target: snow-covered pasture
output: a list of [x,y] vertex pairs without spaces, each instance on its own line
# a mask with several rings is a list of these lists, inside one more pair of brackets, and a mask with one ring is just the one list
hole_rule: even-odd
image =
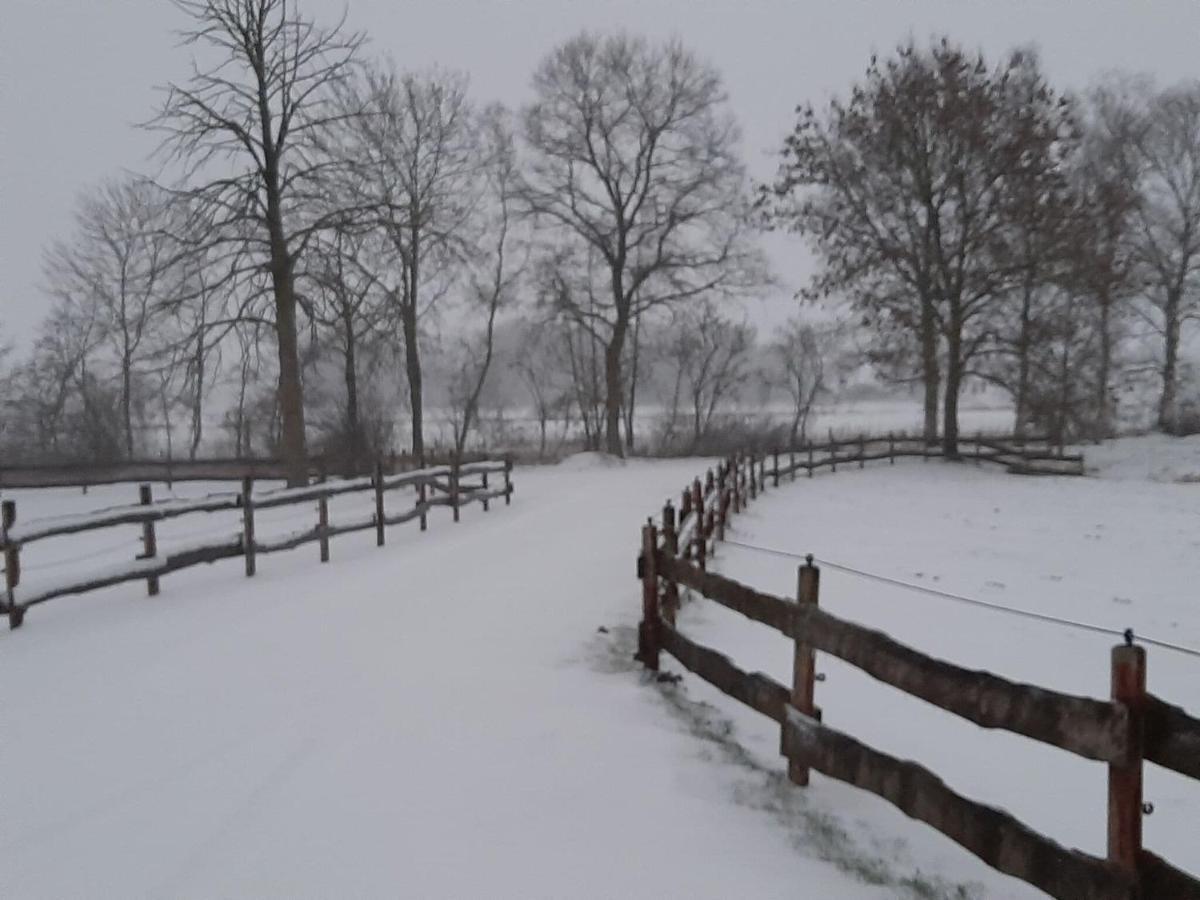
[[[1096,453],[1097,479],[1027,478],[941,462],[840,472],[768,494],[732,522],[731,540],[799,553],[940,590],[1136,633],[1200,649],[1200,612],[1193,587],[1200,539],[1200,486],[1189,483],[1200,442],[1149,438],[1115,442]],[[818,655],[818,669],[827,676],[815,689],[826,723],[890,754],[919,761],[967,796],[1007,809],[1033,828],[1103,858],[1106,838],[1106,767],[1012,734],[984,730],[881,684],[841,661]],[[823,567],[820,604],[836,615],[879,629],[933,656],[1062,691],[1104,698],[1108,696],[1111,637],[1000,614]],[[991,896],[1038,896],[1032,889],[990,873],[974,876],[960,865],[957,848],[866,794],[814,775],[813,797],[840,816],[865,820],[881,835],[905,836],[906,850],[953,879],[979,877]],[[703,598],[685,606],[678,621],[684,634],[730,655],[747,671],[760,670],[790,684],[793,647],[775,633]],[[1187,870],[1200,875],[1200,783],[1148,764],[1145,795],[1156,809],[1145,821],[1145,845]],[[721,543],[714,570],[782,596],[795,595],[798,562]],[[1148,668],[1149,690],[1196,715],[1200,710],[1200,659],[1150,646]],[[686,674],[685,689],[735,720],[742,743],[764,762],[778,756],[778,728]],[[1157,482],[1135,477],[1151,456]]]
[[[1037,896],[871,795],[820,777],[805,791],[786,785],[775,726],[687,675],[680,685],[655,684],[630,660],[640,605],[634,567],[641,523],[709,462],[684,460],[608,465],[584,456],[557,467],[517,469],[513,506],[484,516],[476,507],[456,527],[437,509],[424,535],[414,525],[390,529],[384,550],[369,531],[334,541],[331,565],[319,565],[315,545],[262,559],[252,580],[236,560],[171,574],[153,600],[139,583],[54,601],[32,611],[22,630],[0,633],[0,749],[7,774],[0,789],[0,897],[278,896],[845,898]],[[1156,453],[1155,473],[1187,474],[1200,444],[1131,442],[1103,448],[1101,478],[1025,479],[987,468],[912,461],[823,475],[769,492],[736,522],[736,540],[799,551],[928,585],[1200,645],[1200,608],[1193,602],[1200,486],[1137,476],[1139,458]],[[919,760],[968,796],[1003,806],[1038,830],[1096,854],[1104,851],[1105,768],[1025,739],[976,728],[820,656],[817,695],[828,722],[889,753]],[[824,570],[822,605],[940,657],[1066,691],[1106,697],[1110,639],[994,615]],[[1177,865],[1196,872],[1200,786],[1148,766],[1146,844]],[[705,600],[684,605],[683,632],[783,681],[791,677],[788,641]],[[133,556],[141,549],[137,526],[31,545],[26,580]],[[16,493],[23,520],[135,500],[134,485]],[[722,545],[716,569],[779,595],[795,591],[794,562]],[[1150,649],[1149,689],[1195,714],[1200,708],[1198,661]],[[261,511],[259,535],[286,534],[315,522],[315,506]],[[369,515],[370,494],[334,498],[330,518]],[[160,524],[160,546],[197,536],[186,520]],[[238,529],[236,513],[197,517],[217,535]],[[184,484],[176,492],[193,496],[221,486]]]

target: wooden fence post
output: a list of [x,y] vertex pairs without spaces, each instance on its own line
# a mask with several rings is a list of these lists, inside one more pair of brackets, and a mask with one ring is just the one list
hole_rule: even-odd
[[511,478],[511,473],[513,466],[513,461],[511,456],[506,455],[504,459],[504,481],[505,503],[506,506],[511,504],[512,487]]
[[773,476],[773,487],[778,487],[779,485],[780,470],[779,465],[779,451],[777,447],[773,452],[774,471]]
[[791,442],[789,450],[789,466],[791,481],[795,481],[797,476],[796,473],[796,456],[794,442]]
[[893,433],[889,432],[888,436],[889,446],[889,465],[895,465],[895,442]]
[[[144,521],[142,525],[143,551],[142,559],[153,559],[157,554],[157,546],[155,528],[153,521]],[[152,502],[152,489],[150,483],[144,483],[139,486],[139,501],[142,506],[150,506]],[[160,589],[159,580],[157,576],[149,576],[147,580],[148,596],[158,596]]]
[[1113,701],[1123,704],[1129,712],[1129,752],[1122,764],[1110,764],[1108,775],[1108,829],[1107,854],[1109,861],[1136,878],[1138,861],[1142,850],[1144,715],[1146,691],[1146,648],[1132,645],[1132,632],[1127,632],[1127,644],[1113,647],[1111,661],[1111,694]]
[[15,590],[20,581],[20,552],[18,547],[7,547],[8,533],[17,521],[17,509],[15,500],[7,499],[0,504],[0,539],[6,546],[4,553],[6,598],[10,630],[21,626],[24,616],[24,609],[18,607],[15,598]]
[[377,458],[375,465],[373,483],[375,498],[375,521],[377,546],[385,546],[385,519],[384,496],[383,466],[382,459]]
[[245,559],[245,571],[248,578],[256,575],[256,555],[254,517],[254,511],[252,495],[253,479],[248,476],[243,478],[242,485],[243,531],[243,551]]
[[716,537],[717,541],[724,541],[725,537],[726,525],[729,501],[729,494],[728,489],[723,483],[719,489],[717,501],[717,514]]
[[757,498],[758,487],[756,481],[756,463],[755,456],[752,452],[749,459],[748,473],[749,483],[749,499],[753,500]]
[[[811,645],[805,643],[797,636],[794,649],[793,682],[790,704],[801,713],[814,718],[820,718],[814,702],[815,664],[815,653]],[[819,602],[819,569],[813,563],[813,556],[808,554],[805,565],[799,567],[797,599],[801,607],[809,604],[816,606]],[[796,760],[788,759],[788,779],[798,786],[806,786],[809,782],[809,769]]]
[[482,489],[483,493],[482,500],[482,508],[485,513],[489,511],[489,499],[487,495],[488,489],[488,472],[484,471],[482,474]]
[[692,485],[692,507],[695,520],[693,531],[693,539],[694,555],[699,561],[700,567],[704,568],[704,554],[705,538],[704,534],[705,516],[705,504],[700,479],[695,478]]
[[642,581],[643,597],[643,617],[639,626],[637,659],[654,672],[659,669],[660,637],[658,589],[655,559],[657,539],[656,530],[652,524],[647,524],[642,531],[642,550],[639,560],[639,575]]
[[760,492],[765,492],[766,486],[766,454],[765,451],[759,460],[759,488]]
[[808,467],[807,476],[811,479],[814,473],[814,451],[811,439],[806,440],[807,446],[807,453]]
[[837,461],[835,441],[832,429],[830,428],[828,432],[829,448],[829,453],[831,465],[831,472],[835,474],[837,470],[836,465]]
[[328,516],[328,498],[324,495],[318,498],[318,528],[319,542],[320,560],[323,564],[329,561]]
[[451,456],[451,467],[450,480],[451,502],[453,514],[453,521],[457,524],[460,520],[459,487],[460,469],[458,452],[454,452]]
[[859,468],[861,469],[865,468],[865,436],[860,432],[859,439]]
[[[678,555],[678,536],[675,509],[668,500],[663,509],[663,550],[664,554],[673,558]],[[669,581],[665,590],[665,600],[662,612],[663,618],[674,627],[679,606],[679,598],[678,587],[673,581]]]
[[419,515],[420,529],[423,532],[427,530],[427,510],[426,505],[427,501],[426,484],[423,479],[418,486],[418,502],[420,511]]
[[975,449],[974,456],[977,467],[982,465],[981,459],[982,443],[982,432],[977,431],[975,437]]

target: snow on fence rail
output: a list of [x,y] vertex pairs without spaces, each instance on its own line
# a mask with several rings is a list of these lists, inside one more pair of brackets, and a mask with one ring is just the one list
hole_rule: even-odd
[[[218,493],[195,499],[152,500],[150,484],[140,485],[140,503],[18,523],[16,501],[6,499],[0,508],[0,550],[4,558],[5,595],[3,608],[13,630],[21,625],[29,608],[61,596],[83,593],[129,581],[146,579],[150,595],[157,595],[161,576],[199,564],[244,556],[247,577],[255,575],[257,555],[292,549],[311,542],[319,542],[321,562],[328,560],[330,537],[374,528],[377,545],[384,546],[386,527],[419,519],[421,531],[426,530],[428,513],[435,507],[450,507],[455,522],[459,522],[461,507],[478,501],[487,512],[490,500],[502,498],[510,505],[513,490],[511,458],[436,466],[388,475],[380,461],[371,477],[326,481],[306,486],[253,493],[253,478],[244,476],[241,491]],[[141,524],[143,552],[134,560],[115,563],[87,574],[26,589],[21,586],[21,549],[36,541],[133,524]],[[183,516],[234,510],[242,511],[242,528],[223,537],[180,547],[167,554],[159,554],[155,523]],[[304,504],[317,502],[317,522],[312,528],[269,539],[255,538],[255,511]],[[334,496],[373,491],[375,509],[371,516],[338,524],[329,522],[328,500]],[[405,487],[417,491],[413,507],[389,515],[385,508],[385,493]],[[499,487],[488,480],[492,474],[503,476]]]
[[[288,476],[287,464],[280,460],[248,457],[230,457],[187,460],[157,459],[104,462],[38,463],[0,465],[0,488],[78,487],[133,482],[231,481],[239,482],[248,477],[258,480],[281,480]],[[352,461],[344,458],[314,457],[309,460],[308,473],[310,477],[323,478],[326,473],[363,470]],[[413,458],[406,454],[392,454],[384,460],[387,473],[396,473],[411,466]],[[450,464],[452,456],[444,455],[438,458],[426,458],[429,464]]]
[[[911,816],[935,828],[996,869],[1031,884],[1051,896],[1075,900],[1171,898],[1181,900],[1200,899],[1200,880],[1142,848],[1142,768],[1145,760],[1200,780],[1200,720],[1146,691],[1146,650],[1130,639],[1112,650],[1111,700],[1097,700],[1016,682],[933,658],[880,632],[834,616],[819,607],[820,572],[810,555],[800,569],[796,599],[773,596],[707,570],[707,557],[725,537],[728,520],[782,476],[826,466],[908,455],[890,438],[831,443],[782,465],[777,452],[769,469],[766,456],[734,456],[683,490],[679,512],[669,502],[662,511],[661,530],[653,523],[643,526],[638,568],[643,604],[636,657],[649,669],[658,670],[661,651],[729,696],[778,723],[790,781],[807,786],[810,768],[878,795]],[[984,727],[1009,731],[1108,765],[1108,851],[1105,860],[1068,848],[1034,831],[1008,813],[959,795],[925,767],[887,755],[823,724],[821,711],[814,702],[816,651],[833,655],[880,681]],[[793,684],[788,687],[761,673],[745,673],[727,655],[689,640],[676,626],[681,586],[776,630],[794,642]],[[1002,463],[1014,471],[1038,470],[1043,461],[1036,452],[1019,460],[1010,442],[979,441],[980,459]],[[885,441],[894,454],[866,450]],[[853,455],[836,455],[845,448],[858,449]],[[1071,462],[1082,472],[1082,458]]]

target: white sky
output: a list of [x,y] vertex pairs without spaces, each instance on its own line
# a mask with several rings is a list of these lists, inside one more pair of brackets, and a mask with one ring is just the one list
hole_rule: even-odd
[[[677,35],[721,69],[746,137],[746,156],[755,176],[766,178],[774,171],[773,155],[800,102],[843,92],[861,74],[872,51],[886,52],[904,37],[943,33],[994,58],[1014,44],[1035,42],[1052,79],[1063,88],[1082,88],[1097,74],[1113,67],[1149,72],[1165,83],[1200,75],[1200,4],[1192,0],[1043,2],[798,0],[390,0],[301,0],[301,6],[316,18],[331,21],[348,5],[350,26],[369,32],[372,53],[390,53],[402,66],[421,67],[435,62],[471,73],[476,98],[518,105],[526,98],[531,71],[547,49],[583,28],[625,28],[657,36]],[[0,0],[0,332],[19,344],[31,334],[47,303],[39,290],[41,248],[69,228],[72,202],[79,189],[123,168],[143,169],[154,139],[131,125],[150,116],[156,101],[154,86],[186,74],[187,51],[177,47],[172,32],[184,20],[168,0]],[[806,271],[804,250],[790,238],[768,244],[779,272],[794,282]],[[757,313],[769,321],[786,312],[783,299]]]

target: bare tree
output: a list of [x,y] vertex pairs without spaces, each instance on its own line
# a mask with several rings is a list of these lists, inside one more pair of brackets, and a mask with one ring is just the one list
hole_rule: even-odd
[[1158,424],[1161,429],[1173,430],[1178,388],[1179,350],[1184,324],[1200,317],[1200,214],[1200,81],[1166,90],[1150,100],[1148,119],[1136,135],[1136,146],[1141,168],[1141,196],[1137,211],[1138,235],[1138,261],[1144,273],[1149,322],[1163,340],[1159,368],[1162,384],[1158,406]]
[[350,75],[362,38],[338,25],[326,30],[300,14],[292,0],[172,0],[194,23],[182,36],[184,43],[219,61],[205,69],[195,64],[187,82],[169,85],[163,106],[149,127],[163,133],[162,157],[183,167],[180,191],[214,224],[209,243],[224,246],[233,273],[266,272],[269,277],[272,315],[278,351],[278,402],[282,423],[282,451],[292,484],[307,481],[304,408],[298,347],[296,268],[313,235],[340,216],[329,212],[323,188],[338,164],[322,151],[330,128],[353,117],[354,112],[334,103],[333,90]]
[[[760,278],[759,258],[749,248],[743,213],[744,170],[735,152],[740,133],[728,112],[719,74],[676,42],[656,45],[624,34],[603,37],[585,33],[561,45],[543,61],[534,76],[535,101],[524,110],[524,137],[530,151],[523,194],[529,210],[599,257],[603,266],[603,290],[590,293],[589,306],[569,305],[562,308],[604,344],[605,448],[614,455],[623,455],[620,433],[623,392],[622,363],[630,327],[647,309],[694,298],[721,286],[732,288]],[[558,293],[558,300],[569,301],[580,296],[578,292]]]
[[378,255],[375,251],[375,235],[338,228],[314,246],[309,274],[317,289],[311,311],[312,320],[329,336],[329,343],[340,357],[345,396],[343,420],[340,424],[341,441],[353,467],[360,467],[367,458],[369,447],[361,415],[360,374],[363,346],[381,327],[387,312],[381,286],[375,273],[378,269]]
[[342,90],[344,107],[351,112],[363,109],[363,115],[354,115],[341,152],[355,160],[351,187],[372,223],[385,237],[397,275],[383,281],[402,333],[412,426],[412,452],[418,460],[424,457],[423,376],[420,351],[424,321],[455,282],[457,264],[470,254],[473,236],[469,227],[479,195],[479,178],[483,166],[476,127],[477,118],[467,96],[467,79],[460,74],[437,70],[421,73],[400,73],[391,67],[370,67],[362,78]]
[[779,367],[779,377],[791,401],[792,415],[789,428],[789,446],[795,448],[798,443],[807,439],[807,427],[816,399],[828,389],[827,357],[837,353],[840,336],[835,328],[823,330],[798,318],[792,318],[787,323],[779,336],[771,346],[771,350]]
[[1034,53],[1016,50],[996,69],[944,39],[923,50],[909,42],[883,63],[873,60],[847,102],[833,101],[823,122],[811,107],[802,110],[794,133],[788,138],[775,192],[784,201],[776,219],[810,236],[825,266],[814,283],[814,294],[845,291],[864,314],[885,324],[885,334],[897,326],[914,334],[926,389],[926,439],[936,430],[937,378],[944,377],[942,444],[947,457],[957,456],[959,395],[975,361],[990,348],[992,333],[988,325],[997,300],[1014,276],[1014,264],[1004,250],[1003,229],[1008,223],[1009,177],[1023,171],[1050,171],[1062,164],[1071,130],[1071,106],[1045,83]]
[[164,301],[178,289],[178,251],[170,236],[169,219],[172,211],[167,197],[146,181],[129,179],[109,181],[81,198],[75,217],[75,231],[70,240],[53,242],[43,264],[49,294],[78,308],[91,307],[86,315],[95,325],[97,335],[110,348],[118,370],[121,420],[125,456],[132,457],[135,451],[133,419],[137,382],[153,352],[156,322],[161,319]]
[[485,195],[478,209],[473,226],[482,236],[485,245],[467,258],[465,266],[465,310],[468,326],[479,316],[484,320],[477,341],[465,340],[465,354],[456,374],[452,398],[458,413],[454,447],[461,452],[478,416],[479,403],[490,372],[495,351],[495,333],[498,312],[516,300],[514,293],[524,273],[528,259],[528,244],[519,233],[513,212],[518,178],[518,161],[507,111],[493,106],[481,121],[482,139],[479,151],[486,161],[482,176]]
[[545,460],[547,451],[549,423],[556,418],[563,420],[564,437],[570,421],[570,408],[573,402],[568,373],[561,364],[560,337],[556,332],[555,323],[525,321],[519,325],[520,352],[514,354],[510,363],[528,393],[539,432],[538,460]]
[[749,365],[755,341],[754,331],[749,325],[732,321],[720,315],[715,302],[708,300],[695,308],[681,310],[671,328],[672,337],[666,348],[665,364],[675,370],[677,387],[681,387],[690,407],[691,427],[690,452],[696,452],[702,440],[709,435],[716,412],[723,403],[729,401],[750,376]]

